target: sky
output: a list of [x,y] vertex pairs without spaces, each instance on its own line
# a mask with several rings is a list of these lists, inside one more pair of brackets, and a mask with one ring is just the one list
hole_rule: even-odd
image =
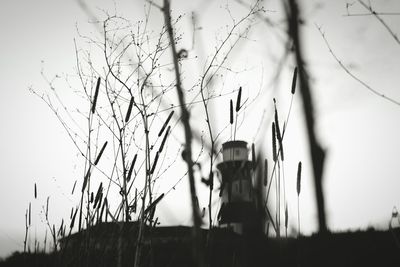
[[[324,175],[324,188],[328,226],[333,231],[364,229],[369,227],[387,229],[393,207],[400,207],[399,189],[400,107],[373,94],[351,77],[338,65],[317,28],[320,27],[335,54],[352,73],[376,90],[399,101],[398,74],[400,70],[400,46],[377,19],[372,16],[347,16],[347,5],[351,14],[367,12],[360,3],[344,1],[301,1],[304,22],[302,26],[305,57],[309,68],[315,106],[316,130],[319,140],[327,152]],[[16,250],[22,250],[25,221],[24,215],[30,201],[33,208],[33,224],[30,235],[42,237],[45,227],[42,209],[50,195],[50,220],[55,223],[67,218],[72,207],[77,205],[76,197],[70,194],[74,181],[82,178],[83,160],[56,117],[43,101],[30,92],[29,88],[39,92],[50,92],[43,74],[50,80],[54,77],[76,77],[76,59],[74,42],[96,54],[96,48],[87,44],[77,32],[98,38],[99,33],[92,16],[102,19],[106,13],[120,15],[134,22],[144,18],[145,3],[141,1],[99,1],[83,4],[79,1],[43,0],[33,2],[24,0],[6,0],[0,2],[0,23],[2,27],[0,47],[0,120],[2,127],[0,134],[0,258]],[[217,92],[230,92],[242,85],[244,98],[253,103],[241,114],[237,137],[250,143],[255,142],[271,161],[271,129],[273,105],[272,98],[276,98],[283,118],[289,108],[291,77],[294,66],[291,56],[286,62],[278,80],[272,81],[282,54],[282,44],[279,40],[283,25],[271,27],[255,19],[247,38],[239,42],[228,59],[227,64],[232,71],[221,71],[222,75],[214,81]],[[172,1],[173,16],[183,15],[175,29],[182,36],[177,47],[189,50],[189,59],[182,64],[184,84],[187,88],[195,84],[216,44],[224,37],[234,18],[238,19],[246,13],[246,8],[234,1],[178,1]],[[306,235],[315,232],[317,227],[312,175],[301,100],[296,92],[285,139],[286,155],[285,164],[286,186],[291,228],[296,229],[296,203],[295,185],[297,162],[303,161],[303,180],[301,198],[301,212],[302,230]],[[160,203],[157,213],[162,224],[191,225],[188,184],[184,178]],[[236,98],[234,93],[210,102],[213,125],[217,132],[223,130],[229,118],[228,106],[229,98]],[[175,167],[165,174],[156,188],[157,193],[168,191],[183,174],[184,165],[178,157]],[[54,84],[65,102],[72,107],[81,105],[64,79],[56,78]],[[377,12],[400,12],[400,4],[395,0],[369,1]],[[264,1],[265,15],[276,21],[283,17],[280,1]],[[196,105],[191,112],[193,128],[200,132],[205,129],[202,105]],[[163,24],[161,13],[154,6],[149,17],[149,28],[157,31]],[[182,128],[178,127],[174,131],[175,142],[171,141],[169,158],[173,159],[183,139]],[[382,17],[395,34],[400,34],[400,16],[391,15]],[[200,206],[207,206],[207,188],[199,182],[198,187]],[[191,15],[193,11],[197,16],[196,44],[192,49],[193,33]],[[221,141],[228,141],[229,129],[222,132]],[[38,199],[33,198],[33,187],[36,182],[38,187]],[[199,151],[199,146],[195,143],[194,150]]]

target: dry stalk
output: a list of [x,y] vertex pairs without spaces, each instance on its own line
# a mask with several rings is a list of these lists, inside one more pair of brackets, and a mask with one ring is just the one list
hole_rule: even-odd
[[203,258],[201,244],[200,228],[201,222],[200,214],[196,205],[196,191],[193,171],[192,150],[191,146],[192,138],[192,131],[190,126],[189,113],[186,108],[185,103],[185,98],[182,87],[179,67],[178,56],[175,44],[175,40],[171,20],[170,0],[164,0],[163,12],[171,47],[172,57],[174,65],[177,93],[181,107],[182,123],[184,127],[185,137],[185,160],[187,164],[191,198],[192,204],[192,213],[194,225],[193,230],[193,243],[192,250],[194,263],[198,266],[203,266]]

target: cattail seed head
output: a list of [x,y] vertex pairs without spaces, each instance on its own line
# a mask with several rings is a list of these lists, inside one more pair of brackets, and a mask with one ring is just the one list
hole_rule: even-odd
[[76,186],[77,180],[75,180],[71,193],[72,196],[74,192]]
[[95,209],[101,197],[101,195],[103,190],[103,186],[102,182],[101,182],[98,188],[95,198],[93,208]]
[[146,214],[150,211],[155,208],[158,203],[163,199],[164,195],[164,193],[163,193],[156,199],[145,209],[144,214]]
[[238,92],[236,104],[236,112],[238,112],[240,110],[241,106],[241,101],[242,87],[240,87]]
[[295,67],[293,75],[292,84],[291,90],[291,94],[295,94],[296,85],[297,79],[297,67]]
[[82,190],[80,191],[84,192],[85,189],[90,175],[91,174],[90,165],[88,169],[88,170],[84,178],[83,184],[82,186]]
[[29,203],[29,218],[28,223],[29,221],[29,227],[31,224],[31,203]]
[[268,161],[266,158],[264,161],[264,179],[263,183],[265,187],[266,186],[268,185]]
[[150,174],[153,174],[154,171],[157,164],[157,163],[159,156],[160,153],[157,151],[156,154],[153,165],[151,169]]
[[125,122],[128,122],[130,117],[134,101],[134,97],[131,97],[131,98],[128,108],[125,119]]
[[167,119],[164,123],[159,133],[158,132],[158,137],[160,137],[168,124],[174,113],[174,111],[171,111],[168,117],[167,118]]
[[302,165],[301,160],[298,164],[297,179],[297,191],[298,197],[301,191],[301,177]]
[[48,213],[49,201],[49,197],[48,195],[46,202],[46,210],[45,215],[47,221],[48,219]]
[[281,160],[284,161],[283,144],[282,136],[281,133],[279,125],[278,113],[275,105],[275,120],[276,134],[278,141],[280,149]]
[[99,90],[100,83],[101,81],[101,79],[100,76],[97,80],[97,82],[95,92],[94,98],[92,104],[92,108],[91,110],[93,114],[94,114],[96,106]]
[[137,159],[137,155],[136,153],[131,164],[130,168],[128,172],[127,178],[127,182],[129,182],[131,178],[133,171],[135,163]]
[[275,162],[277,161],[277,157],[276,142],[276,135],[275,124],[276,123],[272,122],[272,140],[273,156],[273,161]]
[[285,227],[287,230],[288,224],[288,206],[286,202],[285,209]]
[[165,144],[167,138],[171,128],[169,125],[168,127],[162,141],[159,149],[158,152],[161,153]]
[[106,147],[108,142],[106,141],[103,145],[94,163],[94,165],[97,165]]
[[230,100],[230,124],[232,125],[234,120],[233,115],[233,102],[234,101]]
[[73,228],[77,213],[77,211],[80,209],[78,208],[77,207],[72,217],[70,225],[70,229],[72,229]]

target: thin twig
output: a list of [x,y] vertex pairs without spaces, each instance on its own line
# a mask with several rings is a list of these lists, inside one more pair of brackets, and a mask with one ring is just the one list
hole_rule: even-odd
[[345,66],[341,59],[339,59],[335,53],[333,51],[325,35],[325,34],[320,27],[316,25],[316,26],[322,37],[330,53],[334,58],[341,68],[350,76],[359,83],[365,88],[369,90],[372,93],[398,106],[400,106],[400,102],[396,100],[381,93],[370,86],[355,75]]

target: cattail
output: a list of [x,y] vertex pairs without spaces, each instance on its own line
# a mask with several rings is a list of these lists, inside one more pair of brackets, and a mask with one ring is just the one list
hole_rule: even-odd
[[238,112],[240,110],[241,106],[241,99],[242,87],[240,87],[238,92],[236,104],[236,112]]
[[273,161],[275,162],[277,161],[277,157],[276,142],[276,135],[275,124],[276,123],[272,122],[272,143],[273,147],[272,145],[273,151]]
[[64,219],[62,219],[62,221],[58,231],[57,232],[57,236],[61,236],[62,234],[62,232],[64,224]]
[[95,92],[94,98],[93,101],[92,108],[91,110],[93,114],[94,114],[96,106],[99,90],[99,89],[101,78],[99,77],[97,81]]
[[160,152],[158,153],[161,153],[165,144],[167,137],[171,128],[169,125],[168,127],[161,143],[160,147],[158,151]]
[[29,218],[28,216],[29,219],[28,220],[29,224],[27,225],[31,226],[31,203],[29,203]]
[[55,226],[55,224],[53,224],[53,226],[52,230],[53,228],[52,233],[53,237],[57,236],[56,235]]
[[256,166],[256,161],[255,146],[253,142],[252,144],[252,160],[253,170],[255,170]]
[[101,194],[103,190],[103,186],[102,181],[99,186],[96,194],[93,208],[95,209],[97,204],[98,203],[100,199],[99,199],[101,196]]
[[264,163],[264,186],[267,186],[268,184],[268,160],[266,159],[265,158]]
[[131,164],[127,177],[127,182],[129,182],[131,178],[135,163],[137,159],[137,155],[136,153]]
[[82,208],[83,202],[82,199],[80,203],[79,214],[78,230],[80,233],[81,229],[82,221],[82,215],[83,213]]
[[154,171],[157,164],[157,163],[159,156],[159,152],[156,152],[156,154],[153,165],[151,169],[150,174],[153,174]]
[[97,165],[106,147],[108,142],[106,141],[103,145],[94,163],[94,165]]
[[297,192],[298,196],[299,196],[301,189],[301,177],[302,165],[301,160],[298,164],[297,179]]
[[276,135],[279,143],[280,149],[281,160],[284,161],[284,158],[283,145],[281,133],[279,125],[278,113],[276,107],[275,105],[275,119]]
[[88,202],[93,203],[94,199],[94,195],[93,192],[91,192],[90,197],[90,201]]
[[286,202],[285,209],[285,222],[286,236],[287,237],[288,220],[288,206]]
[[165,129],[165,128],[168,124],[170,120],[171,119],[174,112],[175,111],[171,111],[171,112],[168,117],[166,121],[164,123],[159,133],[158,134],[159,138],[160,137]]
[[98,210],[101,206],[103,197],[103,191],[101,191],[99,198],[98,205],[96,206],[96,204],[94,208],[98,207],[97,208]]
[[37,199],[37,186],[35,182],[34,187],[34,198]]
[[154,208],[155,208],[156,205],[163,199],[164,195],[164,193],[161,194],[161,195],[148,206],[144,212],[144,214],[146,214]]
[[84,192],[85,189],[90,175],[91,169],[90,171],[90,166],[84,178],[83,184],[82,186],[82,190],[80,191]]
[[230,124],[232,125],[234,120],[233,115],[233,103],[231,99],[230,102]]
[[75,180],[72,190],[71,195],[73,195],[74,191],[76,186],[77,180]]
[[79,209],[77,207],[74,214],[74,216],[72,216],[71,222],[69,226],[69,227],[71,230],[74,226],[76,215],[77,214]]
[[134,97],[131,97],[131,98],[128,108],[125,119],[125,122],[128,122],[130,117],[134,101]]
[[103,203],[100,214],[100,221],[103,215],[104,209],[107,204],[107,199],[105,196]]
[[133,212],[136,213],[137,207],[137,187],[135,190],[135,197],[133,207]]
[[46,202],[46,210],[45,215],[47,221],[48,219],[48,213],[49,201],[49,197],[48,195]]
[[297,77],[297,67],[295,67],[293,75],[292,83],[291,94],[295,94],[296,85]]
[[158,217],[154,220],[153,227],[156,227],[157,225],[158,223],[159,225],[158,221]]
[[156,207],[155,206],[150,210],[149,219],[150,224],[153,220],[155,213]]

